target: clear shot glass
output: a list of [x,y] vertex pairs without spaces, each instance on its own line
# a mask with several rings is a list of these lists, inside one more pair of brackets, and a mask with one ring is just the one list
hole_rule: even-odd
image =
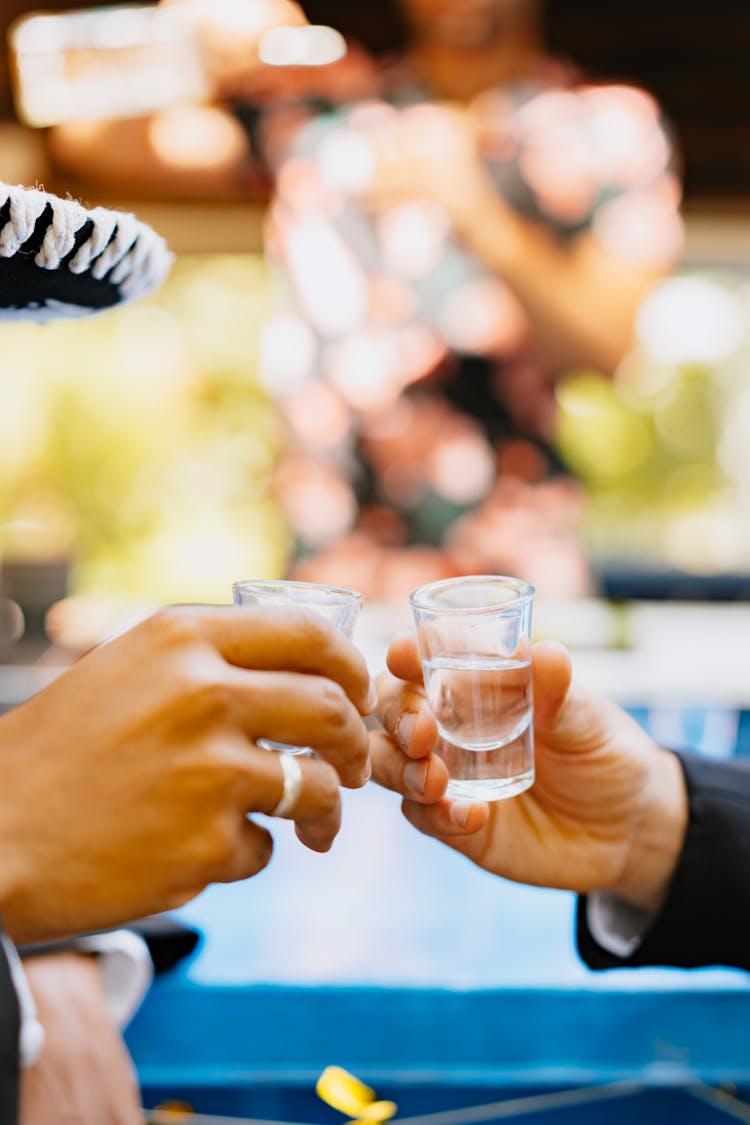
[[531,627],[534,587],[514,578],[495,575],[479,575],[434,582],[416,589],[409,598],[416,626],[427,698],[442,737],[437,752],[447,766],[450,778],[447,796],[480,801],[492,801],[514,796],[529,788],[534,782],[533,707],[531,668]]
[[[330,585],[282,580],[245,580],[232,583],[234,605],[281,605],[302,607],[316,612],[348,638],[352,635],[358,614],[364,602],[363,596],[355,590]],[[259,739],[258,744],[261,748],[298,755],[312,753],[312,748],[307,746],[295,746],[267,739]]]

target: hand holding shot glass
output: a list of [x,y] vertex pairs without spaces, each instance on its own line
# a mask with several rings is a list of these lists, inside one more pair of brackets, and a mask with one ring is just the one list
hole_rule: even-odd
[[[235,605],[293,606],[310,610],[320,615],[338,631],[350,640],[364,599],[359,592],[346,588],[320,584],[279,580],[246,580],[233,583],[233,599]],[[296,755],[311,755],[314,749],[309,746],[295,746],[261,737],[258,741],[260,748]]]
[[445,762],[450,779],[446,793],[448,797],[490,802],[519,794],[530,787],[534,780],[531,661],[531,623],[534,588],[516,579],[500,576],[469,576],[431,583],[416,590],[410,598],[415,623],[427,698],[442,738],[435,753]]

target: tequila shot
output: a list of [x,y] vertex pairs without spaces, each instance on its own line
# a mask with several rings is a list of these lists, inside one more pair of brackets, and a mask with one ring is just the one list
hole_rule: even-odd
[[[255,581],[249,580],[232,583],[234,605],[282,605],[302,607],[317,612],[348,638],[351,638],[358,614],[364,602],[363,596],[359,592],[346,588],[321,584],[280,580]],[[312,747],[295,746],[267,739],[258,739],[258,745],[265,749],[299,755],[312,753]]]
[[427,698],[442,737],[437,752],[445,761],[450,777],[447,796],[471,800],[492,801],[513,796],[532,786],[534,780],[532,679],[531,674],[531,623],[534,588],[514,578],[482,574],[435,582],[416,589],[410,599],[416,627]]

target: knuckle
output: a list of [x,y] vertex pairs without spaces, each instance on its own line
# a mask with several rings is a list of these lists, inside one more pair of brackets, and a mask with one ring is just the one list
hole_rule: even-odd
[[326,632],[326,625],[323,619],[313,610],[300,606],[289,606],[277,606],[274,612],[280,627],[294,637],[295,644],[304,647],[319,647]]
[[301,638],[317,645],[327,642],[331,635],[331,628],[321,616],[313,610],[302,607],[295,607],[295,624]]
[[347,652],[347,647],[350,642],[326,622],[321,622],[323,628],[319,630],[316,642],[318,650],[324,663],[328,666],[342,667],[344,663],[353,664]]
[[348,719],[348,699],[342,687],[336,682],[322,678],[319,682],[319,695],[320,701],[330,721],[343,725]]
[[183,702],[188,703],[191,715],[196,716],[208,721],[217,721],[225,719],[231,711],[233,706],[233,694],[229,684],[218,677],[210,676],[197,676],[189,679],[185,684],[183,690],[185,698]]
[[217,739],[199,738],[194,750],[184,756],[185,760],[173,771],[172,784],[175,800],[180,799],[185,813],[201,814],[202,824],[196,826],[196,847],[211,854],[224,817],[236,811],[239,804],[234,770],[231,759]]
[[295,626],[295,637],[298,645],[315,653],[317,658],[323,666],[335,663],[340,663],[342,648],[347,642],[336,630],[333,625],[313,610],[300,608],[295,610],[296,617]]
[[180,647],[194,642],[201,637],[201,629],[200,618],[194,607],[186,606],[168,606],[159,610],[148,619],[146,623],[152,635],[159,642],[167,646]]

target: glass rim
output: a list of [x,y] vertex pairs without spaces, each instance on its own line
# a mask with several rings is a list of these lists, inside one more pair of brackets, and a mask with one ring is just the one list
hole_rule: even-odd
[[[433,581],[417,588],[409,595],[409,602],[413,609],[444,614],[471,615],[497,613],[518,607],[532,599],[535,593],[535,587],[531,584],[511,576],[492,574],[467,575]],[[453,588],[469,582],[480,584],[502,583],[513,588],[517,595],[504,602],[473,606],[448,606],[437,604],[429,598],[433,593],[446,588]]]
[[275,591],[283,592],[284,589],[299,589],[304,592],[316,591],[324,597],[331,604],[347,604],[353,601],[359,601],[362,605],[365,599],[362,593],[354,589],[330,584],[280,579],[269,579],[267,580],[237,580],[232,582],[233,593],[241,593],[246,590]]

